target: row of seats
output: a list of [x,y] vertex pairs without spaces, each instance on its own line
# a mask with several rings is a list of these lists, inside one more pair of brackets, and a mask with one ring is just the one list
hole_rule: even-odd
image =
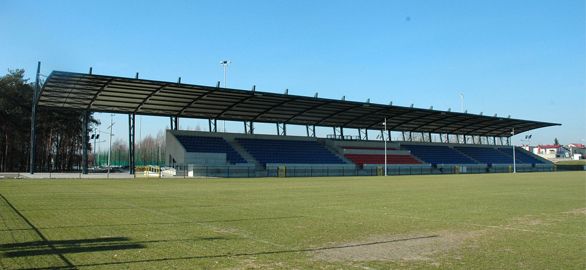
[[[261,164],[273,163],[282,164],[344,164],[345,162],[317,141],[278,140],[239,138],[235,140]],[[504,147],[497,148],[489,147],[469,147],[459,146],[453,147],[438,145],[402,145],[402,149],[409,150],[415,156],[425,163],[438,164],[510,164],[512,159],[512,149]],[[230,164],[246,163],[245,159],[224,139],[220,137],[190,136],[177,135],[176,137],[188,152],[225,153]],[[346,158],[358,165],[369,164],[384,164],[384,154],[374,153],[372,154],[345,154]],[[516,162],[522,164],[539,164],[545,162],[536,158],[522,149],[515,148]],[[422,164],[417,159],[409,155],[387,155],[387,164]],[[374,150],[380,150],[379,148],[369,147],[341,147],[345,149]]]
[[[385,150],[385,148],[383,147],[368,147],[350,146],[343,146],[340,148],[347,149],[351,149],[368,150]],[[397,150],[396,148],[388,147],[387,146],[387,150]]]
[[[533,156],[525,150],[521,148],[517,147],[515,147],[515,159],[517,163],[534,164],[540,164],[544,163],[543,161]],[[512,159],[512,149],[510,148],[499,148],[499,151],[503,152],[505,154],[510,158],[508,159]]]
[[508,156],[502,152],[497,149],[493,148],[479,147],[453,147],[457,150],[463,153],[481,163],[492,164],[507,164],[512,163],[512,157]]
[[476,164],[477,162],[471,159],[465,155],[458,151],[452,148],[447,146],[429,145],[403,145],[404,149],[411,151],[411,154],[417,157],[421,160],[427,163],[436,164]]
[[[512,149],[503,147],[499,148],[487,147],[471,147],[457,146],[452,148],[448,146],[428,145],[403,145],[403,148],[410,151],[414,155],[425,162],[433,164],[512,164]],[[536,158],[521,148],[516,148],[516,162],[520,164],[540,164],[545,163],[541,160]]]
[[225,153],[227,158],[228,162],[233,164],[240,163],[246,163],[246,160],[224,139],[220,137],[189,136],[176,135],[176,137],[183,146],[187,152],[214,153]]
[[[385,155],[375,154],[346,154],[344,156],[356,164],[361,166],[365,164],[385,164],[385,158],[384,160]],[[387,164],[422,164],[418,160],[413,157],[409,155],[387,155]]]
[[288,163],[301,164],[345,164],[345,162],[316,141],[277,140],[263,139],[257,139],[239,138],[235,140],[260,163],[264,165],[268,163],[284,164]]

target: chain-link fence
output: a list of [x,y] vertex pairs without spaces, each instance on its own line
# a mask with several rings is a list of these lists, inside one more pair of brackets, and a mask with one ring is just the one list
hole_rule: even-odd
[[[158,174],[162,177],[197,178],[209,177],[224,178],[276,177],[311,177],[334,176],[380,176],[384,175],[384,166],[366,166],[362,168],[355,166],[329,166],[325,165],[315,166],[289,166],[285,165],[277,166],[269,166],[261,169],[250,166],[206,166],[184,165],[177,165],[173,168],[162,168]],[[495,173],[509,173],[513,172],[513,166],[509,165],[493,166],[472,166],[452,165],[430,166],[394,166],[387,166],[387,175],[415,175],[460,174]],[[517,172],[549,172],[557,170],[554,165],[545,166],[519,165],[516,169]]]

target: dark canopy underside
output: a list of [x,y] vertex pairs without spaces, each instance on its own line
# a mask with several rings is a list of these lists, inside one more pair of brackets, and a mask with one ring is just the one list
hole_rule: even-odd
[[132,113],[144,115],[166,116],[241,121],[246,121],[370,129],[384,129],[382,124],[386,116],[389,129],[395,131],[424,132],[509,137],[514,127],[516,133],[560,124],[434,110],[301,96],[177,83],[57,71],[53,71],[44,83],[37,105],[45,107],[117,113]]

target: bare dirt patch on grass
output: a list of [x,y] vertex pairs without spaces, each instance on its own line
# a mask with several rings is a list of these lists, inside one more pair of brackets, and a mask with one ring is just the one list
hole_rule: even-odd
[[563,213],[569,214],[584,215],[586,215],[586,208],[579,208],[577,209],[573,209],[569,211]]
[[394,235],[373,237],[360,241],[335,245],[314,252],[315,259],[333,262],[346,261],[423,261],[432,260],[434,256],[439,254],[444,253],[459,247],[467,240],[480,236],[482,232],[478,231],[466,232],[440,231],[440,232],[421,234]]

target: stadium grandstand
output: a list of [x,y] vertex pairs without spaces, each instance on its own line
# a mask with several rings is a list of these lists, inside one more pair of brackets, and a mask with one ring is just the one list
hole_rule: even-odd
[[[218,86],[207,86],[161,81],[130,78],[92,74],[91,69],[89,73],[53,71],[34,95],[33,117],[37,106],[50,109],[85,111],[86,132],[89,113],[94,112],[128,114],[130,174],[134,173],[134,153],[135,115],[147,115],[169,117],[171,127],[166,133],[167,165],[176,169],[177,174],[194,175],[212,175],[211,170],[221,176],[258,176],[285,175],[289,176],[348,175],[377,175],[413,173],[453,173],[531,171],[545,171],[554,169],[551,162],[511,144],[511,136],[535,129],[559,124],[458,112],[342,100],[305,96],[256,91],[255,86],[250,90],[223,88]],[[192,131],[178,130],[179,118],[208,119],[208,131]],[[217,132],[217,120],[241,121],[243,125],[243,133]],[[256,134],[254,123],[272,123],[276,127],[274,135]],[[291,136],[287,134],[287,125],[305,125],[306,136]],[[331,134],[323,138],[316,136],[315,127],[331,127]],[[83,172],[87,173],[87,147],[83,148]],[[391,132],[400,134],[401,140],[391,140]],[[358,136],[345,135],[351,129],[357,130]],[[368,138],[374,132],[380,135],[375,138]],[[31,151],[31,163],[34,164],[34,157]]]

